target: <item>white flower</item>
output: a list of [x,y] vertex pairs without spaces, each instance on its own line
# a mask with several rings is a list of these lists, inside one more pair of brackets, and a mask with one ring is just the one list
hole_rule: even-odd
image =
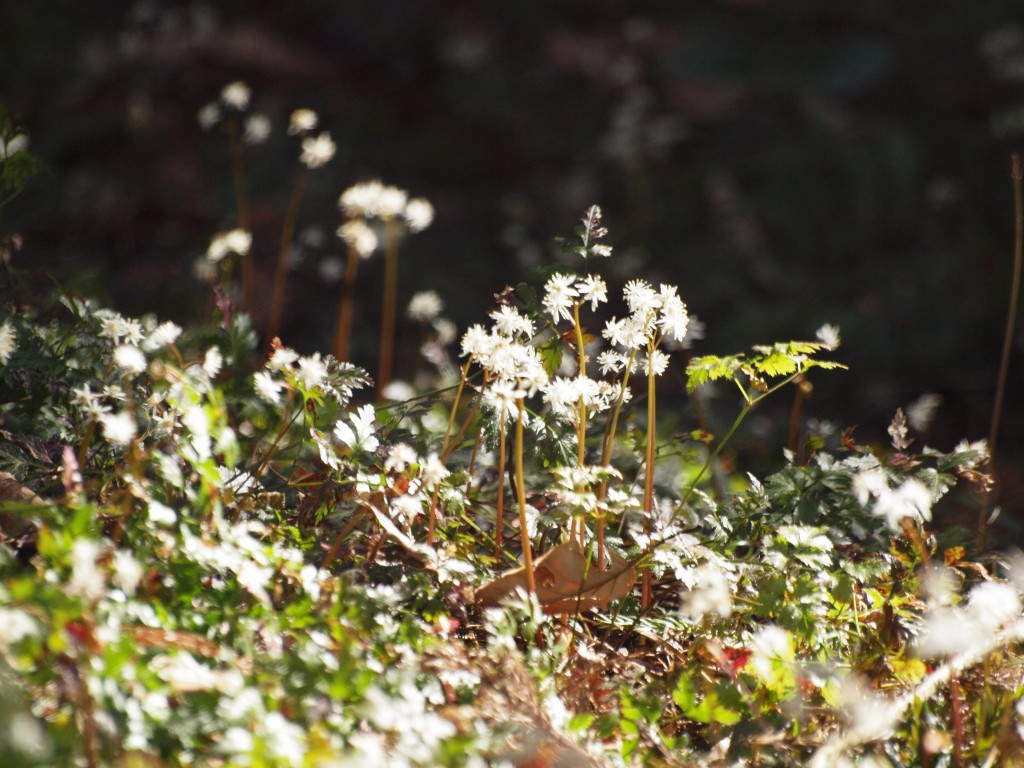
[[749,645],[751,652],[750,662],[753,672],[766,681],[775,680],[774,664],[778,662],[789,662],[793,660],[794,649],[792,639],[786,630],[776,625],[768,625],[760,629],[750,640]]
[[1021,596],[1014,587],[1009,584],[1000,582],[981,582],[969,592],[968,613],[985,631],[985,635],[999,629],[1011,620],[1021,616]]
[[338,236],[363,259],[369,258],[378,246],[378,238],[373,229],[366,224],[364,220],[357,218],[353,218],[341,225],[336,232]]
[[268,371],[261,371],[254,374],[254,385],[256,393],[260,398],[272,405],[276,405],[280,404],[283,386],[282,382],[276,381]]
[[103,436],[112,444],[116,446],[128,446],[136,435],[137,431],[136,423],[132,414],[126,410],[116,414],[104,413],[98,417],[103,429]]
[[404,443],[396,443],[390,446],[387,458],[385,462],[385,469],[390,472],[402,472],[406,470],[410,464],[418,463],[419,459],[414,449]]
[[330,136],[329,132],[324,132],[316,137],[307,137],[302,140],[302,150],[300,161],[311,169],[318,168],[330,161],[335,156],[336,146]]
[[290,135],[297,135],[311,131],[317,127],[318,121],[318,116],[316,112],[305,108],[293,110],[290,119],[289,126],[286,132]]
[[272,354],[267,364],[269,368],[276,369],[282,371],[290,370],[292,365],[299,359],[299,355],[292,349],[287,347],[277,347]]
[[212,263],[216,263],[222,260],[230,253],[242,255],[247,254],[251,248],[252,236],[250,232],[237,228],[226,232],[218,233],[211,241],[206,253],[207,259]]
[[827,350],[834,350],[840,346],[840,330],[838,326],[826,323],[817,329],[816,333],[816,337]]
[[408,196],[406,191],[391,185],[382,187],[376,202],[376,206],[375,215],[382,219],[393,219],[403,214],[406,207]]
[[911,427],[920,432],[927,430],[934,418],[935,413],[942,401],[941,395],[934,393],[924,393],[908,405],[905,410],[907,419]]
[[421,322],[428,322],[437,316],[442,310],[444,306],[443,302],[438,294],[435,291],[429,290],[415,293],[409,303],[407,311],[409,317],[414,320]]
[[664,373],[668,366],[670,359],[668,355],[659,350],[653,350],[648,358],[644,359],[642,365],[645,374],[651,375],[653,370],[653,375],[658,376]]
[[488,316],[495,321],[495,330],[500,334],[510,338],[520,335],[527,337],[532,337],[534,333],[534,325],[530,319],[520,314],[516,308],[509,305],[502,305],[499,309],[491,312]]
[[203,106],[196,115],[201,128],[205,131],[210,129],[220,122],[222,117],[219,104],[214,101]]
[[732,596],[728,580],[720,567],[711,562],[706,562],[691,571],[692,583],[688,592],[683,592],[681,612],[692,621],[700,621],[705,615],[714,614],[724,619],[731,615],[733,607]]
[[898,488],[893,491],[883,492],[876,501],[873,511],[875,515],[886,518],[890,529],[897,532],[901,530],[901,522],[904,517],[909,517],[920,522],[931,520],[931,512],[932,496],[930,491],[924,483],[916,479],[912,478],[907,480]]
[[479,357],[480,355],[489,353],[494,344],[493,337],[479,324],[474,324],[468,328],[461,341],[461,356],[470,356]]
[[251,145],[256,145],[265,143],[271,132],[271,123],[269,119],[266,115],[257,113],[246,117],[242,139],[244,143]]
[[556,273],[550,277],[545,285],[545,296],[541,302],[556,324],[561,319],[572,321],[572,310],[575,304],[575,300],[579,294],[575,287],[576,276]]
[[105,595],[106,587],[104,576],[97,567],[97,560],[102,553],[103,548],[98,541],[83,538],[75,541],[71,549],[72,574],[67,586],[68,593],[80,597],[84,600],[91,602],[97,601]]
[[624,289],[624,296],[631,313],[642,316],[648,315],[656,311],[660,305],[659,297],[650,284],[643,280],[637,279],[628,282]]
[[354,185],[345,190],[339,198],[338,204],[348,218],[368,218],[376,215],[379,199],[384,186],[377,180]]
[[434,216],[434,210],[431,204],[425,198],[415,198],[407,202],[404,209],[403,214],[410,232],[416,233],[425,229],[432,223]]
[[17,608],[0,607],[0,647],[7,647],[29,637],[42,637],[42,630],[37,620],[30,614]]
[[607,292],[607,286],[604,280],[600,276],[594,275],[590,275],[579,280],[575,287],[582,302],[591,302],[591,311],[596,311],[597,305],[608,301]]
[[145,355],[138,347],[130,345],[120,345],[114,349],[112,356],[113,363],[119,368],[129,374],[134,375],[141,373],[145,370],[147,365]]
[[223,358],[219,348],[215,346],[209,348],[205,354],[202,367],[205,373],[211,378],[215,378],[223,366]]
[[143,574],[143,569],[128,550],[118,550],[114,553],[113,560],[114,573],[113,578],[113,583],[128,595],[134,595]]
[[163,525],[174,525],[177,521],[177,513],[169,507],[155,500],[151,500],[148,505],[148,520],[154,524]]
[[669,294],[666,290],[667,286],[662,285],[662,304],[659,316],[658,324],[663,334],[680,343],[686,336],[689,320],[685,304],[675,293],[674,287]]
[[239,110],[245,110],[248,106],[251,95],[251,90],[243,81],[235,81],[225,86],[221,93],[221,99],[224,104]]
[[335,424],[334,435],[343,443],[354,449],[361,449],[367,452],[373,452],[378,448],[379,442],[375,434],[375,411],[372,405],[363,405],[354,414],[350,414],[349,419],[353,423],[351,427],[341,419]]
[[174,343],[180,335],[182,331],[181,327],[170,321],[159,324],[142,344],[143,349],[150,352],[158,350]]
[[319,353],[312,354],[314,355],[298,358],[298,369],[296,372],[296,378],[303,386],[307,390],[322,386],[327,376],[328,371],[325,363],[322,361]]
[[279,712],[271,712],[266,716],[263,725],[268,756],[279,761],[281,765],[298,767],[306,764],[307,748],[306,733],[300,725],[288,721]]
[[421,466],[421,474],[422,486],[427,489],[433,491],[450,473],[441,461],[436,453],[430,453],[426,460]]
[[5,322],[0,328],[0,364],[5,365],[17,347],[17,341],[16,332],[9,322]]

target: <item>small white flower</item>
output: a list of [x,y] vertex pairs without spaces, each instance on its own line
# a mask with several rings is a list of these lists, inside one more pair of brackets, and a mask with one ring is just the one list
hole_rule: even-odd
[[583,303],[590,302],[592,311],[596,311],[598,303],[606,303],[608,300],[606,283],[600,276],[594,275],[589,275],[578,281],[575,287]]
[[72,546],[71,554],[72,566],[72,574],[67,586],[67,593],[78,596],[87,601],[92,602],[98,601],[105,595],[106,587],[104,576],[97,566],[97,560],[104,550],[99,542],[89,539],[77,539]]
[[443,302],[438,294],[433,290],[419,292],[414,294],[409,303],[407,310],[408,316],[412,319],[421,322],[428,322],[437,316],[442,310],[444,306]]
[[5,365],[17,347],[17,339],[16,332],[9,322],[5,322],[0,328],[0,364]]
[[817,329],[816,333],[816,337],[827,350],[834,350],[838,348],[840,344],[840,330],[838,326],[826,323]]
[[579,294],[575,286],[576,276],[556,273],[549,278],[545,285],[545,295],[542,301],[544,307],[556,324],[561,318],[569,321],[573,320],[572,311],[575,301]]
[[403,215],[410,231],[416,233],[425,229],[432,223],[434,216],[434,210],[431,204],[425,198],[415,198],[407,202],[403,211]]
[[220,262],[230,253],[244,255],[248,253],[251,247],[252,239],[251,233],[245,230],[237,228],[226,232],[218,233],[211,241],[206,254],[208,260],[212,263]]
[[196,116],[202,130],[206,131],[211,129],[221,121],[222,117],[219,103],[212,102],[203,106]]
[[243,134],[242,138],[243,142],[249,145],[256,145],[265,143],[271,132],[271,123],[268,117],[263,114],[257,113],[247,117],[245,121]]
[[429,490],[433,491],[450,473],[440,460],[436,453],[431,453],[421,467],[421,478],[423,487]]
[[378,246],[378,237],[372,228],[367,225],[363,219],[354,218],[347,221],[338,228],[337,235],[363,259],[369,258]]
[[368,218],[376,215],[379,199],[384,187],[379,180],[354,185],[345,190],[339,198],[338,204],[348,218]]
[[304,357],[298,359],[298,369],[296,372],[296,378],[303,386],[307,390],[322,386],[327,376],[328,371],[325,363],[322,361],[319,353],[314,353],[313,355]]
[[103,413],[99,418],[103,430],[103,434],[107,441],[116,446],[128,446],[136,436],[137,428],[133,415],[126,410],[115,414]]
[[112,356],[113,363],[124,372],[132,375],[136,375],[145,371],[147,364],[145,355],[137,346],[127,345],[119,345],[114,350]]
[[334,432],[336,437],[343,443],[354,449],[358,448],[368,452],[373,452],[378,448],[379,442],[375,433],[375,411],[372,405],[363,405],[355,413],[350,415],[351,427],[342,420],[337,421]]
[[303,139],[300,161],[310,169],[318,168],[330,161],[335,156],[336,146],[332,140],[329,132],[324,132],[316,137],[307,137]]
[[235,81],[225,86],[221,93],[221,99],[223,103],[238,110],[245,110],[248,106],[251,96],[251,90],[243,81]]
[[290,370],[292,365],[299,359],[299,355],[292,349],[287,347],[279,347],[274,350],[267,364],[268,367],[274,369],[282,371]]
[[408,198],[407,192],[397,187],[388,185],[381,188],[376,203],[375,215],[382,219],[393,219],[404,214]]
[[276,405],[280,404],[283,384],[275,379],[268,371],[261,371],[254,374],[254,385],[256,393],[260,398],[272,405]]
[[660,304],[658,295],[650,284],[643,280],[637,279],[628,282],[624,289],[624,296],[631,313],[638,315],[645,316],[654,312],[659,308]]
[[419,462],[419,458],[414,449],[404,443],[397,443],[390,446],[387,458],[385,462],[385,469],[390,472],[402,472],[406,470],[408,466]]
[[203,370],[211,379],[217,376],[221,369],[223,364],[223,357],[218,347],[214,346],[209,348],[205,354],[202,366]]
[[113,578],[113,583],[129,596],[134,594],[143,574],[143,569],[130,552],[123,550],[118,550],[114,553],[113,560],[114,573]]
[[651,375],[653,370],[653,375],[658,376],[662,375],[667,368],[670,360],[670,356],[660,350],[653,350],[650,354],[649,358],[645,358],[642,363],[645,374]]
[[311,131],[317,127],[318,123],[318,116],[316,112],[305,108],[293,110],[290,119],[289,126],[287,130],[289,135],[296,135],[305,133]]
[[170,321],[159,324],[143,343],[143,349],[150,352],[161,349],[174,343],[182,332],[181,327]]

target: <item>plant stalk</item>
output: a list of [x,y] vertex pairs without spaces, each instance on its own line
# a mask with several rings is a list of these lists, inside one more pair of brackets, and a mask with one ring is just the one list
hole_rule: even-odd
[[[1013,153],[1011,157],[1011,175],[1014,191],[1014,209],[1015,227],[1013,275],[1011,285],[1011,293],[998,377],[988,440],[989,464],[994,473],[996,450],[1000,423],[1018,307],[1021,272],[1024,255],[1024,200],[1022,200],[1022,172],[1019,154]],[[985,547],[989,512],[986,503],[980,508],[977,528],[979,548],[983,551]]]

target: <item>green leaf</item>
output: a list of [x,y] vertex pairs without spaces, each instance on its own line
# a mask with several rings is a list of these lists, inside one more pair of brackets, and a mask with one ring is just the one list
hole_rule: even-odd
[[538,352],[542,360],[546,373],[550,376],[554,376],[561,364],[564,346],[560,337],[554,336],[538,346]]
[[686,372],[688,377],[687,390],[691,392],[698,387],[708,382],[725,378],[735,379],[737,372],[743,367],[743,356],[738,354],[725,357],[720,357],[712,355],[699,357],[692,359],[687,367]]

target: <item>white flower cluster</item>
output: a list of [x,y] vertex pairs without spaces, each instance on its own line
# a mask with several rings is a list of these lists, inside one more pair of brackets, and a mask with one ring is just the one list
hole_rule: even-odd
[[[419,198],[410,199],[406,191],[391,185],[384,185],[379,179],[354,185],[343,192],[338,201],[339,206],[347,218],[368,220],[376,218],[385,221],[392,221],[402,218],[410,232],[416,233],[426,229],[433,221],[434,209],[427,199]],[[339,229],[339,236],[345,238]]]
[[892,488],[884,471],[880,468],[872,468],[859,473],[853,480],[853,490],[861,505],[866,506],[871,502],[871,512],[877,516],[885,519],[891,531],[898,533],[902,531],[902,520],[907,517],[919,523],[931,520],[932,493],[924,483],[914,478],[907,479],[897,488]]
[[[248,85],[241,81],[234,81],[223,87],[218,99],[203,106],[198,113],[198,122],[203,130],[208,131],[224,121],[228,116],[244,114],[249,109],[252,93]],[[249,145],[262,144],[267,140],[271,131],[270,119],[262,113],[244,115],[242,141]]]

